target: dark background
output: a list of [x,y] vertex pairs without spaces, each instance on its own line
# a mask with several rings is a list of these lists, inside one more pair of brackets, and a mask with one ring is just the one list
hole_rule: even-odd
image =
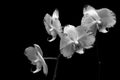
[[[41,48],[45,57],[56,57],[60,54],[59,47],[59,42],[60,38],[58,36],[55,41],[51,43],[47,42],[47,37],[52,38],[47,33],[44,26],[43,21],[45,14],[49,14],[52,15],[55,9],[58,9],[60,18],[59,18],[62,25],[63,26],[69,24],[76,26],[80,25],[81,23],[81,19],[83,16],[83,10],[84,6],[89,5],[97,9],[103,8],[107,8],[111,10],[118,16],[119,11],[118,9],[117,2],[111,2],[106,0],[100,1],[102,0],[96,0],[88,1],[82,0],[78,2],[73,1],[73,2],[56,1],[50,2],[47,1],[43,2],[42,1],[38,2],[10,2],[6,10],[6,16],[8,16],[6,19],[8,20],[6,24],[9,24],[8,29],[6,26],[7,36],[7,41],[10,45],[6,46],[11,49],[10,50],[11,55],[10,53],[11,59],[10,57],[10,62],[8,62],[9,68],[6,69],[10,70],[12,70],[7,72],[10,76],[10,77],[16,80],[20,79],[23,80],[27,79],[28,80],[39,80],[37,79],[44,80],[52,80],[53,75],[56,62],[55,60],[46,60],[47,65],[48,63],[49,72],[47,78],[44,75],[42,71],[36,74],[32,74],[30,71],[31,69],[31,65],[30,63],[25,56],[24,53],[25,48],[26,48],[33,45],[34,44],[38,44]],[[105,80],[112,79],[116,80],[118,76],[118,64],[119,44],[119,33],[120,27],[119,29],[118,21],[114,28],[109,29],[109,31],[107,34],[97,33],[96,40],[95,44],[93,48],[85,51],[86,52],[82,55],[75,53],[70,60],[65,58],[61,55],[59,59],[58,68],[56,76],[57,76],[56,79],[63,80]]]

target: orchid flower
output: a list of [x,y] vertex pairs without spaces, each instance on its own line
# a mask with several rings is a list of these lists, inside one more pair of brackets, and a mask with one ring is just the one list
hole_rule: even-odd
[[66,38],[69,40],[69,43],[75,42],[74,43],[78,44],[78,40],[79,38],[78,33],[75,27],[71,25],[69,25],[65,27],[64,30],[64,34],[67,34]]

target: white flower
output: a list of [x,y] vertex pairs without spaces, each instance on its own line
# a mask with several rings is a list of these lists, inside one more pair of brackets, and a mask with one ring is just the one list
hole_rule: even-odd
[[64,30],[64,34],[67,34],[66,38],[69,39],[69,43],[75,42],[73,43],[78,43],[78,33],[75,27],[71,25],[69,25],[65,27]]

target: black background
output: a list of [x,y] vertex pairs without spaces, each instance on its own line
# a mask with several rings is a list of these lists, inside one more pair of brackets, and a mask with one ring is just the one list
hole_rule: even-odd
[[[5,74],[9,74],[12,79],[19,80],[17,79],[23,80],[27,79],[28,80],[39,80],[37,79],[44,80],[52,80],[53,75],[56,62],[55,60],[45,60],[48,65],[49,70],[47,78],[44,75],[42,71],[36,74],[32,74],[30,71],[31,69],[31,65],[30,63],[25,56],[24,53],[25,48],[26,48],[33,45],[34,44],[38,44],[41,48],[45,57],[56,57],[60,54],[59,47],[59,41],[61,39],[57,37],[55,41],[51,43],[47,42],[47,38],[50,37],[48,38],[52,37],[48,35],[45,29],[43,22],[44,17],[47,13],[51,15],[55,9],[59,10],[60,21],[62,26],[69,24],[76,26],[77,26],[81,24],[81,19],[83,15],[83,7],[87,5],[90,5],[96,9],[105,8],[107,8],[111,10],[118,16],[119,10],[117,3],[108,1],[106,0],[100,1],[102,0],[96,0],[88,1],[82,0],[78,2],[72,1],[74,2],[56,1],[50,2],[46,1],[32,2],[12,2],[8,3],[6,11],[7,11],[5,15],[9,17],[5,18],[7,20],[6,24],[10,26],[6,27],[8,26],[5,27],[7,32],[6,35],[7,33],[6,39],[8,43],[7,48],[9,48],[11,53],[7,53],[12,57],[7,56],[10,58],[8,62],[9,68],[6,69],[12,71],[6,71],[9,72]],[[118,63],[119,45],[119,31],[120,29],[118,24],[118,20],[117,19],[117,23],[114,28],[109,29],[109,31],[107,34],[97,33],[96,40],[95,44],[93,48],[89,50],[85,50],[85,53],[82,55],[75,53],[70,60],[65,58],[61,55],[59,59],[58,68],[56,76],[57,76],[56,79],[63,80],[105,80],[112,79],[116,80],[118,76]]]

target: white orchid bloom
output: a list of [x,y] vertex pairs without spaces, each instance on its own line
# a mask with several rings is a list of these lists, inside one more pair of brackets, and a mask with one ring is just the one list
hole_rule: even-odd
[[75,27],[71,25],[69,25],[64,28],[64,33],[67,34],[67,37],[66,37],[69,41],[69,43],[75,42],[74,43],[78,44],[78,33]]
[[87,10],[82,11],[85,13],[82,14],[87,15],[97,18],[99,18],[95,21],[93,21],[93,23],[97,23],[95,22],[100,23],[101,23],[100,18],[96,10],[92,8],[88,10]]

